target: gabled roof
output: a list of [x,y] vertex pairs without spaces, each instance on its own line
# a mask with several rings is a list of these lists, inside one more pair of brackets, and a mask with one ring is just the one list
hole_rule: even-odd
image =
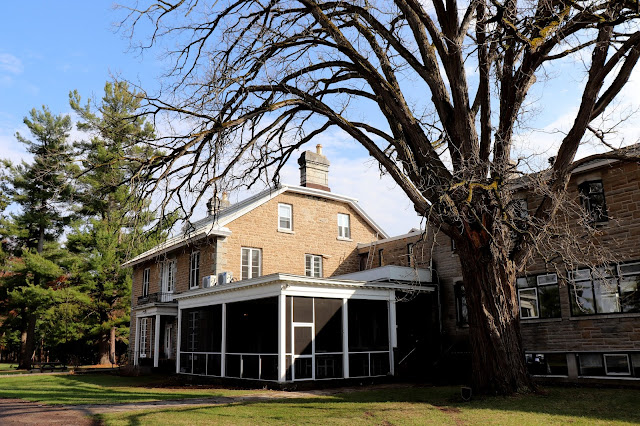
[[274,189],[268,189],[221,210],[218,214],[209,216],[196,222],[188,233],[173,237],[159,245],[126,262],[123,266],[132,266],[152,258],[167,251],[175,249],[208,236],[229,236],[232,232],[226,226],[231,222],[255,209],[281,194],[287,192],[318,197],[345,203],[355,210],[374,230],[382,238],[389,238],[388,234],[360,207],[357,199],[313,188],[282,184]]

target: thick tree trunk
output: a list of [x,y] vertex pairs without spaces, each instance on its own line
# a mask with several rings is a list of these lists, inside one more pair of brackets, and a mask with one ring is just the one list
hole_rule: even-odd
[[32,364],[32,359],[35,347],[35,336],[36,316],[27,312],[23,314],[27,316],[26,327],[21,334],[21,342],[19,366],[20,369],[30,369]]
[[473,353],[472,368],[472,384],[475,391],[482,393],[507,395],[516,392],[529,392],[535,390],[534,384],[527,372],[521,338],[518,309],[515,286],[515,266],[509,259],[505,249],[495,247],[491,249],[487,247],[478,249],[471,242],[458,248],[463,275],[469,318],[469,334]]
[[116,362],[116,346],[115,348],[116,342],[116,328],[112,327],[110,331],[110,362],[113,364],[117,363]]
[[110,364],[111,363],[109,355],[110,355],[110,331],[106,331],[99,334],[98,347],[98,363],[102,365]]

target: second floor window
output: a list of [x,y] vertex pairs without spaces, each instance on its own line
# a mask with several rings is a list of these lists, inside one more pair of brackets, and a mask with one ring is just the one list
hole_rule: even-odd
[[306,254],[305,257],[305,275],[311,277],[322,277],[322,257],[317,255]]
[[640,263],[618,264],[617,275],[615,268],[599,268],[592,271],[588,269],[573,271],[569,273],[569,290],[571,302],[571,315],[576,316],[595,314],[622,313],[635,313],[640,312]]
[[338,237],[340,238],[351,239],[350,224],[350,216],[347,214],[337,214],[338,224]]
[[191,253],[190,260],[190,289],[194,289],[199,287],[199,282],[200,276],[199,272],[200,262],[200,251],[195,252]]
[[261,276],[261,249],[255,248],[241,248],[241,279],[249,279]]
[[292,223],[292,206],[289,204],[284,204],[280,203],[278,206],[278,229],[291,231],[293,230]]
[[596,223],[604,222],[608,220],[603,184],[602,180],[595,180],[581,183],[578,188],[583,206],[589,216],[591,222]]
[[162,263],[161,280],[161,286],[162,292],[171,293],[175,290],[176,270],[176,260],[170,260]]
[[541,275],[518,278],[516,282],[518,290],[518,298],[521,318],[559,318],[561,314],[559,291],[557,276],[556,274],[545,274]]
[[380,267],[384,265],[384,249],[379,249],[378,251],[379,261],[379,265]]
[[149,292],[150,278],[150,268],[147,268],[143,270],[142,289],[142,296],[148,296]]

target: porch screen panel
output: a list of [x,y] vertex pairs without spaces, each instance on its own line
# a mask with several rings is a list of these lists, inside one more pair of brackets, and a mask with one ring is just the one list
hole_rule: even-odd
[[182,310],[181,337],[181,352],[220,352],[221,348],[222,330],[221,331],[222,317],[222,309],[221,305],[209,306]]
[[348,301],[348,314],[349,348],[349,352],[374,351],[389,351],[388,323],[388,312],[387,301],[373,300],[364,300],[352,299]]
[[274,354],[278,353],[278,297],[273,297],[227,304],[227,334],[227,353],[270,353]]
[[342,306],[343,302],[342,299],[333,299],[315,298],[315,353],[343,352],[342,341]]

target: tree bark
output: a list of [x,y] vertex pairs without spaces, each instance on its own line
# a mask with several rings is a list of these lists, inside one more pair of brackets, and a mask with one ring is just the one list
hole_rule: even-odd
[[110,364],[111,363],[109,355],[110,355],[110,351],[111,347],[110,342],[110,331],[104,331],[100,333],[98,343],[98,363],[102,365]]
[[472,362],[472,385],[475,391],[481,393],[507,395],[516,392],[531,392],[535,387],[527,371],[521,339],[519,316],[515,287],[516,272],[514,263],[509,259],[505,249],[501,247],[474,247],[473,243],[464,242],[458,249],[463,273],[463,279],[469,316],[469,336],[474,356]]
[[36,316],[28,312],[23,314],[27,316],[26,327],[21,334],[21,345],[19,365],[18,369],[30,369],[32,364],[32,359],[35,347],[35,336]]
[[113,364],[117,363],[116,362],[116,346],[115,348],[116,342],[116,328],[112,327],[110,331],[110,362]]

